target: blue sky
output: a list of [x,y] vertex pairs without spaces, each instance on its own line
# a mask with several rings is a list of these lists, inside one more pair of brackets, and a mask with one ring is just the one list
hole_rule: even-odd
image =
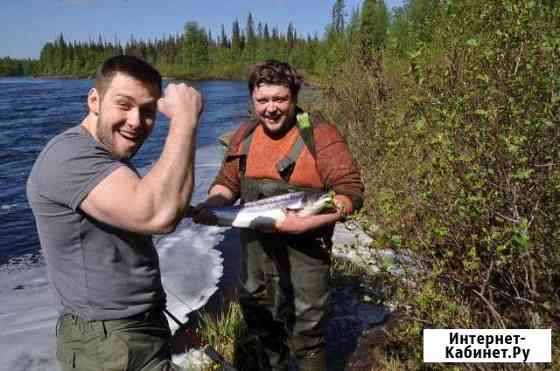
[[[179,33],[187,21],[195,21],[206,28],[210,27],[214,35],[218,34],[223,23],[229,33],[232,21],[237,17],[242,28],[250,11],[256,21],[268,22],[269,26],[278,25],[281,31],[285,32],[288,22],[292,21],[300,35],[314,34],[316,32],[321,36],[330,19],[330,13],[334,0],[138,0],[3,0],[0,15],[0,57],[25,58],[37,58],[43,45],[62,33],[66,40],[80,40],[97,39],[99,34],[109,40],[117,38],[123,43],[130,39],[131,35],[141,39],[156,38]],[[362,0],[346,0],[346,10],[349,15],[353,8],[361,4]],[[404,0],[385,0],[388,7],[403,5]]]

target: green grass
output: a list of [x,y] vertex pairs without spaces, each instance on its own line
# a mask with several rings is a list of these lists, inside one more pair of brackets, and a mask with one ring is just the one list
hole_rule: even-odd
[[[197,332],[204,344],[210,344],[219,354],[223,356],[225,360],[233,364],[234,360],[236,343],[242,343],[247,337],[247,329],[243,319],[239,302],[233,301],[229,305],[224,311],[214,315],[207,313],[201,313],[200,320],[200,326]],[[218,370],[219,366],[214,364],[210,367],[200,371]]]
[[[246,342],[248,338],[247,328],[242,315],[240,304],[236,301],[232,301],[226,309],[216,315],[208,313],[202,312],[200,316],[199,325],[197,332],[203,344],[209,344],[230,363],[234,365],[235,359],[236,347]],[[367,273],[363,268],[352,262],[340,259],[333,259],[331,271],[331,280],[333,287],[337,285],[342,285],[346,282],[355,282],[366,277]],[[210,367],[200,370],[202,371],[218,370],[219,366],[214,364]]]

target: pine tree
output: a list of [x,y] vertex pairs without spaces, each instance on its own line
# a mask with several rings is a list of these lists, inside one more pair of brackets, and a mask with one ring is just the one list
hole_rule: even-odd
[[263,36],[263,41],[264,39],[265,43],[269,43],[267,42],[270,41],[270,37],[269,28],[267,23],[265,23],[264,25]]
[[220,46],[220,47],[225,49],[230,47],[229,43],[228,38],[225,31],[225,27],[222,23],[221,27]]
[[250,14],[249,12],[248,16],[245,29],[246,42],[246,46],[249,48],[255,48],[256,46],[256,35],[254,27],[254,23],[251,12]]
[[206,66],[209,62],[208,45],[207,35],[204,28],[200,28],[196,22],[188,22],[185,27],[183,46],[184,64],[188,71],[192,72],[200,69]]
[[379,50],[385,47],[387,37],[387,33],[389,22],[389,15],[384,0],[365,0],[363,6],[361,17],[360,36],[364,55],[369,55],[375,50]]
[[258,41],[262,41],[263,37],[263,26],[262,22],[259,21],[257,27],[257,35]]
[[351,12],[350,20],[346,29],[346,35],[347,39],[352,46],[356,44],[359,39],[359,32],[361,20],[360,19],[360,9],[357,5]]
[[241,48],[241,33],[238,20],[237,18],[233,21],[232,27],[231,48],[235,51],[233,52],[238,52]]
[[345,7],[345,3],[344,0],[336,0],[331,11],[333,32],[340,34],[344,33],[345,27],[345,15],[344,11]]
[[288,25],[286,37],[287,41],[287,46],[289,50],[293,49],[295,42],[295,29],[291,21],[290,21]]

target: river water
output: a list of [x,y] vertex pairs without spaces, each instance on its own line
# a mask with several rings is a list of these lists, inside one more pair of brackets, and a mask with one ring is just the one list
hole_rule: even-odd
[[[39,259],[39,244],[33,217],[25,196],[25,182],[35,159],[48,140],[57,134],[80,123],[86,112],[86,99],[92,80],[49,80],[18,78],[0,79],[0,265],[22,256],[32,260]],[[191,83],[204,95],[205,107],[199,127],[197,149],[216,144],[218,136],[235,128],[239,121],[247,116],[250,101],[245,81],[202,81]],[[167,132],[167,123],[164,117],[160,115],[154,131],[133,161],[139,168],[146,168],[158,158]]]

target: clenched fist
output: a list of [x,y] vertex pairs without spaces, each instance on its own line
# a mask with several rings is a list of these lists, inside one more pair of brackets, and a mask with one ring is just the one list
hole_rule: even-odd
[[185,121],[189,125],[196,126],[200,115],[203,109],[203,102],[201,94],[193,88],[183,83],[178,84],[170,83],[165,89],[163,96],[158,101],[158,110],[171,120],[174,122],[178,119],[177,121]]

